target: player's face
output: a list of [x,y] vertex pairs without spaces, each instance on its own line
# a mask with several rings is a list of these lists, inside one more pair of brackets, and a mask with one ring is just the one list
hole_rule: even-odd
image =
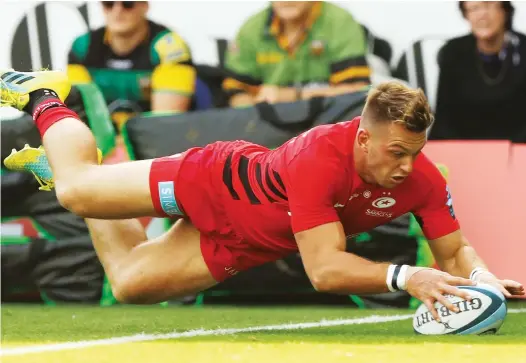
[[474,1],[472,2],[465,2],[464,5],[465,14],[466,18],[470,24],[473,33],[476,38],[484,40],[491,39],[500,34],[504,31],[506,16],[505,12],[501,4],[497,1],[489,1],[485,2],[479,1]]
[[296,21],[304,16],[311,9],[312,3],[308,1],[272,1],[272,7],[275,13],[281,20],[286,21]]
[[369,132],[369,140],[367,144],[366,160],[368,172],[377,184],[386,188],[393,188],[402,183],[413,170],[413,164],[416,158],[427,141],[426,132],[418,133],[412,132],[406,129],[402,124],[396,123],[388,123],[374,126]]
[[132,34],[145,19],[148,8],[148,3],[144,1],[103,1],[102,3],[107,29],[113,34],[123,35]]

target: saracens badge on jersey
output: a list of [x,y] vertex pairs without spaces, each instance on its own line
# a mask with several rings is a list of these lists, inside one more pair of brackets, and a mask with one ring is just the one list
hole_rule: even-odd
[[382,209],[391,207],[396,204],[396,200],[390,197],[382,197],[378,198],[372,202],[372,205],[377,208]]

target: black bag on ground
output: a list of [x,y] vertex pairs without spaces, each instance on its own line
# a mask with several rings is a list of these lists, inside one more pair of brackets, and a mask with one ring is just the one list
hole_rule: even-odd
[[41,231],[42,237],[34,238],[11,238],[2,236],[1,270],[2,296],[3,301],[13,299],[13,294],[23,291],[36,292],[46,301],[96,303],[100,302],[104,283],[104,272],[93,247],[87,227],[83,219],[64,209],[59,203],[54,192],[43,192],[38,190],[39,186],[31,174],[15,172],[2,173],[1,195],[2,199],[1,209],[2,219],[30,218],[33,224]]

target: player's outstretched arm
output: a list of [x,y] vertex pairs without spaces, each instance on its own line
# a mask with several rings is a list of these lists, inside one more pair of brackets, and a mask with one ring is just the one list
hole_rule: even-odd
[[440,320],[433,305],[436,300],[448,307],[452,311],[458,311],[445,297],[446,293],[469,299],[467,292],[454,287],[461,285],[474,285],[473,281],[465,278],[452,276],[447,273],[430,268],[412,267],[406,265],[402,267],[384,263],[376,263],[345,251],[346,239],[341,222],[333,222],[325,224],[295,234],[298,246],[306,272],[314,287],[317,291],[341,294],[372,294],[400,290],[405,290],[413,296],[425,303],[436,319]]
[[306,272],[316,291],[346,294],[355,293],[367,294],[372,293],[380,293],[389,291],[385,279],[389,267],[389,263],[375,263],[350,253],[345,252],[346,239],[341,222],[332,222],[296,234],[295,236]]
[[487,283],[493,285],[497,288],[508,298],[516,297],[525,295],[525,291],[524,287],[521,283],[511,280],[501,280],[488,271],[486,264],[481,259],[462,233],[460,229],[442,237],[429,241],[429,244],[437,263],[441,269],[452,275],[470,278],[478,282]]

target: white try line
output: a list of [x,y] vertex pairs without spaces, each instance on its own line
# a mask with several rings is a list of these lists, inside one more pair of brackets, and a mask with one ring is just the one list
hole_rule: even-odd
[[317,322],[313,322],[273,325],[248,327],[244,328],[216,329],[209,330],[205,329],[198,329],[180,332],[175,332],[163,334],[142,334],[104,339],[73,342],[69,342],[53,344],[11,348],[2,349],[0,356],[24,355],[25,354],[86,348],[89,347],[120,344],[134,342],[187,338],[203,336],[228,335],[243,333],[266,331],[292,330],[347,325],[380,323],[410,319],[414,315],[405,315],[383,316],[374,315],[364,318],[329,320],[324,320]]
[[[317,322],[312,322],[274,325],[258,326],[242,328],[220,329],[211,329],[213,330],[200,329],[162,334],[142,334],[104,339],[73,342],[68,342],[55,344],[10,348],[0,350],[0,356],[10,356],[55,351],[79,349],[98,346],[112,345],[137,342],[176,339],[206,336],[233,335],[232,334],[266,331],[294,330],[325,327],[329,327],[347,325],[372,324],[412,319],[413,314],[402,315],[384,316],[374,315],[362,318],[329,320],[324,320]],[[509,309],[508,313],[526,313],[526,309]]]

